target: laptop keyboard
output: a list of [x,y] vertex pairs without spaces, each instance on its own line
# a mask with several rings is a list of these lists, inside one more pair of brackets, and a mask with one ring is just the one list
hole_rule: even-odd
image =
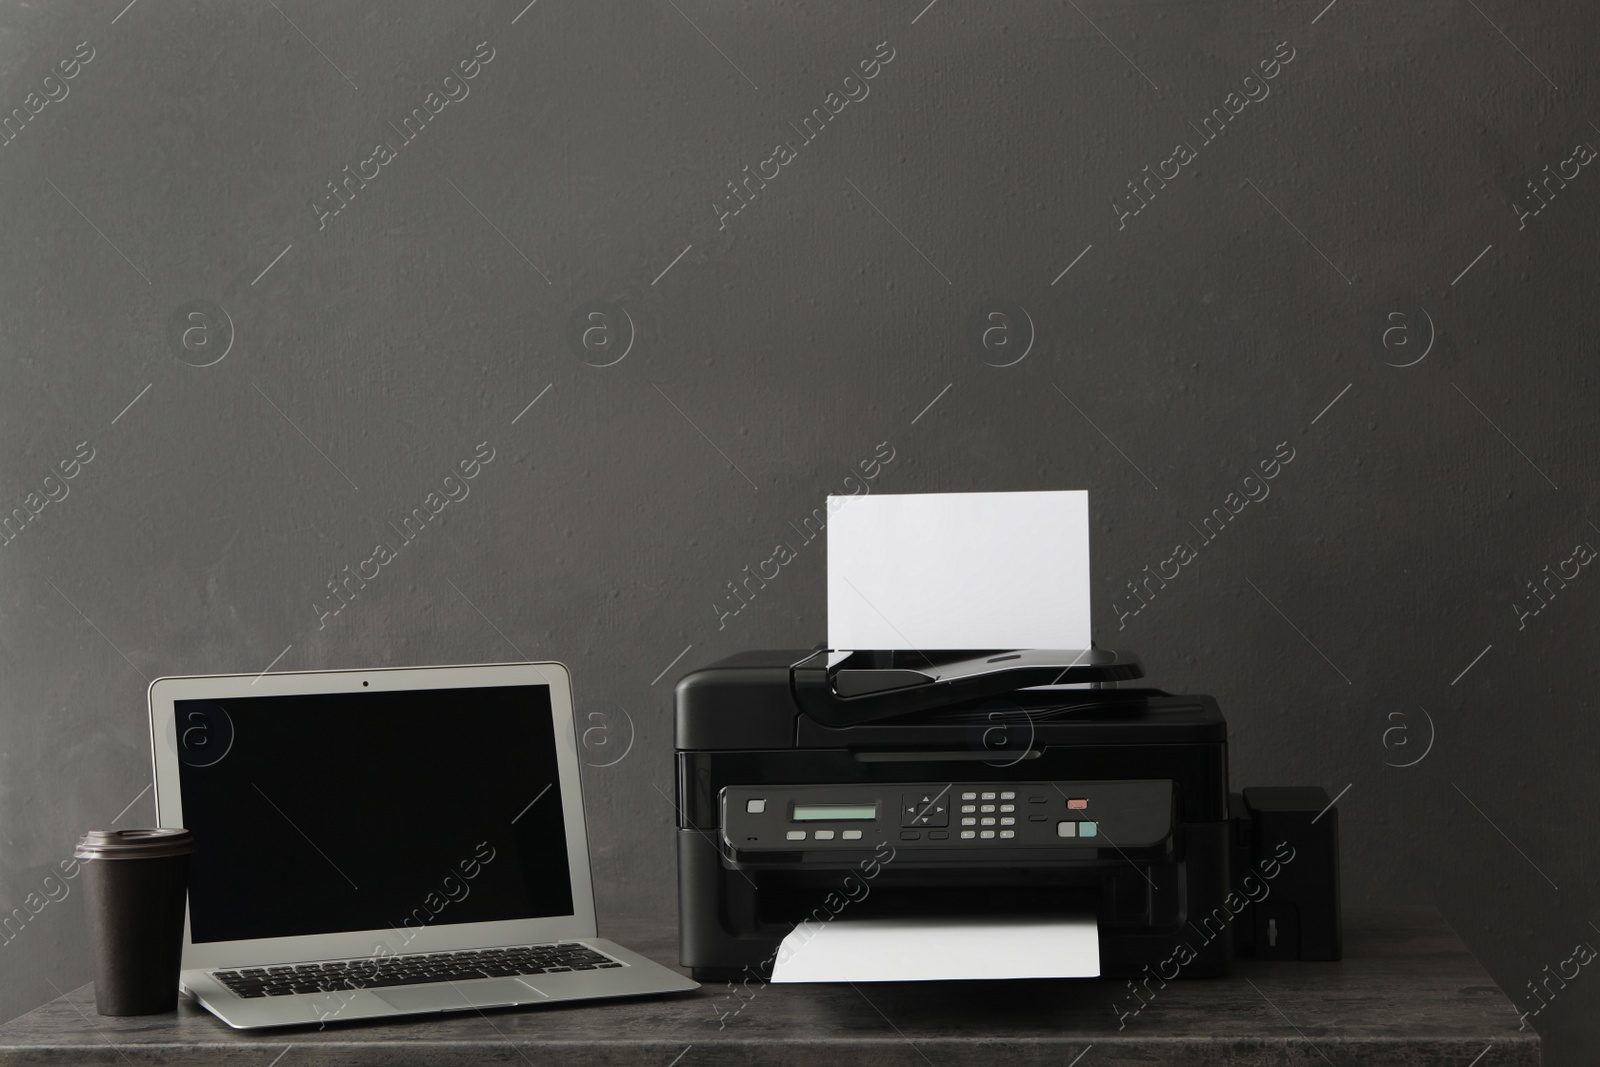
[[354,989],[473,980],[491,977],[521,976],[614,968],[624,965],[580,943],[557,944],[428,954],[390,956],[331,962],[216,971],[210,973],[238,997],[251,998],[340,991]]

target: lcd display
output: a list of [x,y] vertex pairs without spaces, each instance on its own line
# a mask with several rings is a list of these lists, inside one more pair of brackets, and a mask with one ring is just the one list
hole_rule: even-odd
[[549,686],[527,685],[431,690],[264,696],[175,702],[183,815],[199,846],[190,863],[190,922],[194,943],[572,915],[573,900]]
[[815,821],[819,820],[840,821],[868,821],[875,820],[877,816],[877,804],[795,804],[792,817],[794,821]]

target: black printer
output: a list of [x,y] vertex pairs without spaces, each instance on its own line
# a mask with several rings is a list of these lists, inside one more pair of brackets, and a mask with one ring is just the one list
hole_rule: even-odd
[[688,674],[677,683],[675,726],[680,959],[698,980],[769,977],[780,941],[801,921],[860,918],[1092,913],[1098,921],[1103,976],[1219,976],[1234,957],[1336,959],[1340,954],[1336,811],[1320,787],[1228,790],[1226,724],[1213,698],[1126,685],[1144,676],[1136,657],[1109,651],[844,652],[820,650],[744,652]]

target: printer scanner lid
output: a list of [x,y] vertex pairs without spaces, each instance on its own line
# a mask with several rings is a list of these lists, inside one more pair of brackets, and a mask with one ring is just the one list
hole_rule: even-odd
[[[674,738],[677,751],[750,751],[895,745],[926,746],[979,720],[1020,717],[1059,744],[1162,745],[1226,742],[1226,725],[1212,698],[1115,684],[1143,676],[1138,660],[1126,652],[1038,650],[932,652],[926,657],[914,652],[842,653],[819,648],[811,650],[749,650],[686,673],[676,685]],[[878,678],[839,673],[840,669],[885,672]]]

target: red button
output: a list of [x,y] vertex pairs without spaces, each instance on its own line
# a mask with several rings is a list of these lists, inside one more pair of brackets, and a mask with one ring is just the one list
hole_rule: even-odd
[[1070,810],[1082,810],[1087,808],[1088,802],[1086,798],[1068,798],[1067,805]]

